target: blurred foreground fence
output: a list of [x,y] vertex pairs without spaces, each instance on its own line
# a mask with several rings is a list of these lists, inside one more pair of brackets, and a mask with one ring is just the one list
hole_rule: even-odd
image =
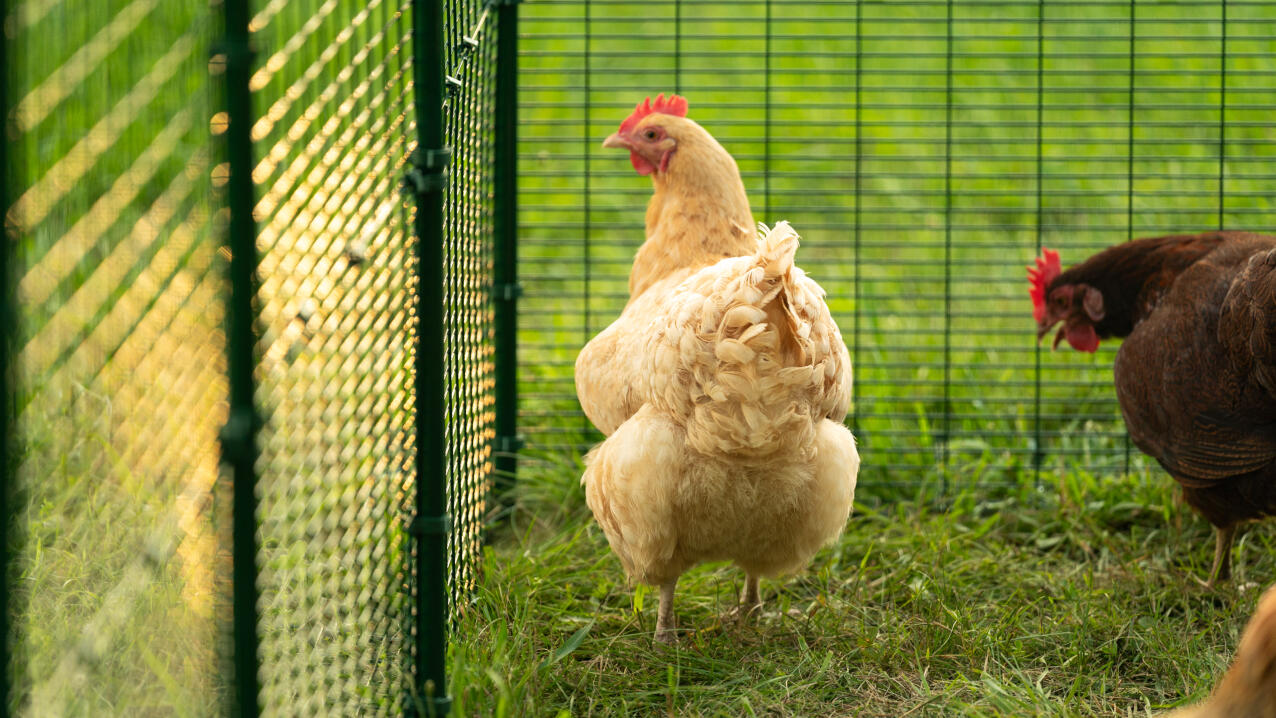
[[1059,466],[1121,472],[1134,463],[1110,391],[1111,346],[1090,357],[1035,347],[1022,269],[1043,245],[1060,248],[1067,262],[1132,236],[1216,228],[1271,229],[1276,168],[1276,2],[1062,0],[830,1],[532,0],[519,8],[512,0],[220,0],[210,5],[155,0],[0,0],[4,45],[3,310],[0,314],[5,541],[5,711],[25,715],[316,715],[441,715],[449,621],[465,609],[493,486],[511,478],[524,433],[526,467],[574,481],[569,465],[596,438],[575,402],[571,368],[577,349],[619,313],[650,187],[599,143],[643,96],[675,90],[739,161],[759,220],[791,219],[805,238],[798,258],[826,288],[857,368],[854,428],[863,444],[865,489],[1021,482]]
[[520,317],[520,406],[530,468],[557,466],[598,439],[576,405],[571,368],[579,347],[616,317],[626,300],[629,263],[640,242],[650,182],[634,175],[624,155],[599,145],[643,97],[673,90],[689,98],[690,112],[737,158],[758,221],[791,220],[804,239],[797,259],[823,287],[851,352],[856,374],[852,423],[864,457],[860,486],[870,495],[898,487],[1015,484],[1063,467],[1117,473],[1145,460],[1128,445],[1110,381],[1115,341],[1091,356],[1036,347],[1024,269],[1043,245],[1061,250],[1065,265],[1132,237],[1223,228],[1272,231],[1276,223],[1276,4],[1268,0],[865,0],[623,1],[542,0],[524,5],[520,93],[520,264],[528,290]]
[[513,288],[493,289],[513,228],[513,159],[514,4],[389,0],[222,0],[218,2],[9,0],[0,6],[5,42],[4,308],[6,552],[6,695],[0,712],[22,715],[442,715],[448,708],[443,674],[450,620],[465,607],[495,472],[511,470],[514,416],[496,409],[514,373],[496,361],[497,318],[512,325]]

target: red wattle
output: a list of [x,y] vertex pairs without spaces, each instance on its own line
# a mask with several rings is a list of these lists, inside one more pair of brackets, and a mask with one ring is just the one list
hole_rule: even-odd
[[1074,324],[1067,327],[1066,338],[1073,349],[1089,353],[1095,352],[1099,345],[1099,339],[1093,325],[1082,323],[1080,324]]
[[645,176],[650,174],[656,171],[656,167],[645,158],[635,151],[631,151],[630,155],[631,163],[638,174]]

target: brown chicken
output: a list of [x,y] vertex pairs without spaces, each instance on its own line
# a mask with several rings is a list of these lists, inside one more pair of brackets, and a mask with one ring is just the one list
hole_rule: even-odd
[[1058,254],[1047,249],[1028,272],[1039,339],[1061,322],[1054,344],[1065,338],[1078,351],[1095,352],[1102,338],[1125,337],[1114,366],[1116,393],[1130,436],[1136,446],[1159,462],[1182,485],[1185,501],[1216,527],[1216,547],[1209,585],[1230,576],[1230,549],[1238,523],[1276,513],[1276,238],[1243,232],[1211,232],[1134,240],[1107,249],[1062,273]]
[[1276,585],[1269,588],[1261,599],[1241,638],[1234,662],[1209,699],[1199,704],[1167,714],[1166,718],[1276,718]]
[[700,126],[686,117],[686,101],[660,98],[639,107],[604,144],[629,150],[635,170],[652,178],[655,191],[647,210],[647,239],[637,253],[630,277],[631,299],[619,318],[584,347],[576,362],[576,388],[583,409],[607,439],[588,454],[582,479],[588,505],[630,578],[661,587],[655,639],[674,641],[673,594],[679,576],[698,562],[728,560],[744,569],[746,576],[740,609],[745,616],[759,605],[758,578],[799,570],[820,547],[840,534],[851,508],[859,460],[853,437],[842,424],[849,408],[851,384],[850,358],[818,285],[793,264],[799,235],[784,222],[759,234],[752,229],[747,200],[734,159]]

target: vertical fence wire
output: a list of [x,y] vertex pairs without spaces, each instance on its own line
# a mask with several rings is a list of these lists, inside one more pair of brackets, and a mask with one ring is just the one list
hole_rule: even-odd
[[681,93],[682,71],[682,59],[681,55],[682,37],[682,5],[681,0],[674,0],[674,52],[673,58],[674,94]]
[[[852,189],[854,198],[852,225],[853,241],[853,318],[851,357],[854,381],[858,381],[857,369],[860,365],[863,327],[862,284],[863,277],[861,236],[862,230],[862,175],[863,141],[862,82],[863,58],[862,45],[863,3],[856,1],[855,6],[854,31],[854,159],[854,172]],[[862,443],[864,439],[860,423],[860,406],[855,400],[855,385],[853,381],[850,422],[853,435]]]
[[[1134,239],[1135,152],[1136,54],[1137,22],[1136,0],[1129,0],[1128,9],[1128,27],[1127,104],[1126,143],[1125,240]],[[1127,431],[1122,440],[1122,474],[1129,475],[1131,467],[1132,444]]]
[[[1036,193],[1035,222],[1035,255],[1039,256],[1042,248],[1043,202],[1043,136],[1044,114],[1044,48],[1045,26],[1045,0],[1039,0],[1037,6],[1036,79],[1035,186]],[[1034,484],[1040,486],[1043,454],[1042,450],[1041,401],[1041,348],[1039,342],[1033,353],[1032,458],[1032,471]]]
[[1220,0],[1220,37],[1219,60],[1218,144],[1217,193],[1218,210],[1217,229],[1221,231],[1225,229],[1225,202],[1227,142],[1227,80],[1228,58],[1228,0]]
[[493,201],[495,205],[494,286],[495,298],[494,333],[496,417],[495,426],[497,451],[494,468],[501,495],[506,496],[516,480],[517,453],[522,443],[518,430],[518,299],[522,290],[518,276],[518,4],[511,1],[498,5],[496,49],[494,167]]
[[772,15],[773,9],[771,0],[765,0],[764,42],[763,59],[763,136],[762,140],[763,148],[762,174],[763,180],[763,221],[769,224],[774,224],[775,220],[770,217],[772,205],[772,182],[771,163],[772,141],[772,122],[773,114],[771,84],[771,66],[773,57],[772,44]]

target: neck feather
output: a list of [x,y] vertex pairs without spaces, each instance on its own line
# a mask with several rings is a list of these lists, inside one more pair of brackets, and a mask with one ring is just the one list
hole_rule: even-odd
[[735,160],[706,132],[702,141],[681,143],[670,161],[666,172],[653,174],[654,191],[646,213],[646,241],[637,254],[630,277],[630,297],[635,297],[652,284],[679,270],[700,268],[725,258],[750,254],[756,250],[756,230],[743,184]]

